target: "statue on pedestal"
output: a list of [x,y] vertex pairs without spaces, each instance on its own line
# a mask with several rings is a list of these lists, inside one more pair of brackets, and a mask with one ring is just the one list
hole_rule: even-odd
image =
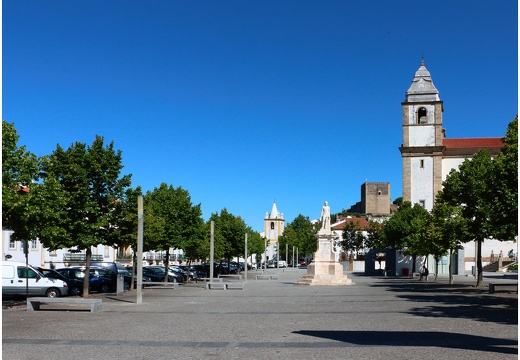
[[321,211],[320,219],[321,225],[320,233],[330,233],[331,229],[331,223],[330,208],[327,201],[325,201]]

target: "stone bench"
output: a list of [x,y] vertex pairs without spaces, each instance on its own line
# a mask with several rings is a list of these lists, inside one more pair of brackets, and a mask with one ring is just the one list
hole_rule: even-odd
[[219,289],[226,290],[227,288],[226,283],[221,281],[215,281],[217,282],[212,281],[210,282],[206,282],[206,289]]
[[245,283],[243,282],[207,282],[206,285],[206,289],[220,289],[224,290],[231,289],[239,289],[243,290],[245,287]]
[[256,275],[256,279],[259,280],[279,280],[279,275],[269,275],[265,274],[263,275]]
[[179,287],[179,283],[175,282],[143,282],[144,287],[145,286],[164,287],[170,287],[174,289],[178,288]]
[[498,287],[507,287],[516,286],[517,292],[518,294],[518,282],[503,282],[505,283],[499,282],[501,283],[489,283],[489,287],[488,292],[491,294],[495,292],[497,286]]
[[228,274],[230,275],[218,275],[218,277],[219,279],[224,278],[235,278],[240,280],[242,279],[242,275],[238,274],[239,275]]
[[36,297],[32,297],[27,299],[27,311],[33,311],[40,310],[41,303],[46,304],[56,303],[69,304],[90,305],[90,312],[96,312],[101,311],[102,305],[102,299],[86,298],[67,298],[69,297],[61,298]]

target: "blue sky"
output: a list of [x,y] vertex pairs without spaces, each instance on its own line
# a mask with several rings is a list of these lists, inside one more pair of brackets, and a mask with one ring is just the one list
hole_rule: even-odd
[[97,133],[123,152],[124,174],[132,173],[132,186],[150,190],[164,182],[189,190],[193,203],[201,203],[204,219],[223,208],[243,218],[254,230],[263,231],[263,218],[274,202],[290,223],[299,214],[318,219],[323,201],[328,201],[334,214],[359,201],[362,182],[391,182],[391,200],[401,196],[402,166],[398,148],[402,142],[401,103],[423,56],[444,104],[443,122],[448,137],[502,137],[518,110],[518,10],[516,1],[349,1],[183,1],[169,0],[143,1],[16,1],[3,2],[3,94],[2,119],[15,124],[20,137],[20,143],[39,156],[50,154],[58,143],[65,148],[78,141],[90,144]]

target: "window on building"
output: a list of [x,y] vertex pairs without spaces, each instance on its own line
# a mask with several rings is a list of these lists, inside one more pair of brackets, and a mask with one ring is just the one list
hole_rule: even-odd
[[110,252],[110,248],[109,246],[105,246],[104,249],[104,257],[107,258],[110,256],[109,250]]
[[422,107],[420,108],[419,108],[417,116],[418,124],[426,124],[427,122],[427,112],[426,108]]
[[420,161],[420,168],[424,168],[424,161],[422,158]]
[[419,205],[424,208],[425,208],[425,200],[419,200]]
[[31,243],[31,250],[35,251],[36,250],[38,249],[38,244],[37,240],[32,240]]
[[274,230],[275,229],[275,225],[274,222],[271,222],[270,228],[272,229],[270,230]]
[[16,244],[15,240],[10,239],[9,244],[9,249],[16,249]]
[[57,255],[57,251],[55,250],[51,250],[53,251],[49,251],[49,256],[54,257],[58,256]]

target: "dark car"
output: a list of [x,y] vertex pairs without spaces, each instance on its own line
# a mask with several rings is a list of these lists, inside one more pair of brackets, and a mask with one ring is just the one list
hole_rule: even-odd
[[[91,269],[89,276],[89,291],[104,293],[109,292],[114,290],[111,279],[102,277],[98,275],[96,275],[95,270]],[[84,269],[80,268],[63,268],[55,270],[67,278],[82,280],[80,281],[84,282],[85,273]]]
[[[123,274],[124,278],[124,283],[125,291],[129,289],[132,282],[132,270],[131,268],[125,269],[118,268],[119,275]],[[151,278],[145,275],[142,275],[142,278],[143,284],[147,282],[152,282]],[[134,288],[137,288],[137,276],[134,276]]]
[[82,295],[83,291],[83,287],[84,281],[82,280],[72,278],[68,278],[56,271],[51,269],[37,268],[46,278],[55,279],[61,280],[67,283],[68,291],[68,295],[75,296]]
[[[151,278],[153,282],[164,282],[165,274],[164,267],[156,266],[146,266],[142,268],[142,272],[143,276],[147,276]],[[173,275],[169,273],[168,276],[168,282],[178,282],[177,278]]]

